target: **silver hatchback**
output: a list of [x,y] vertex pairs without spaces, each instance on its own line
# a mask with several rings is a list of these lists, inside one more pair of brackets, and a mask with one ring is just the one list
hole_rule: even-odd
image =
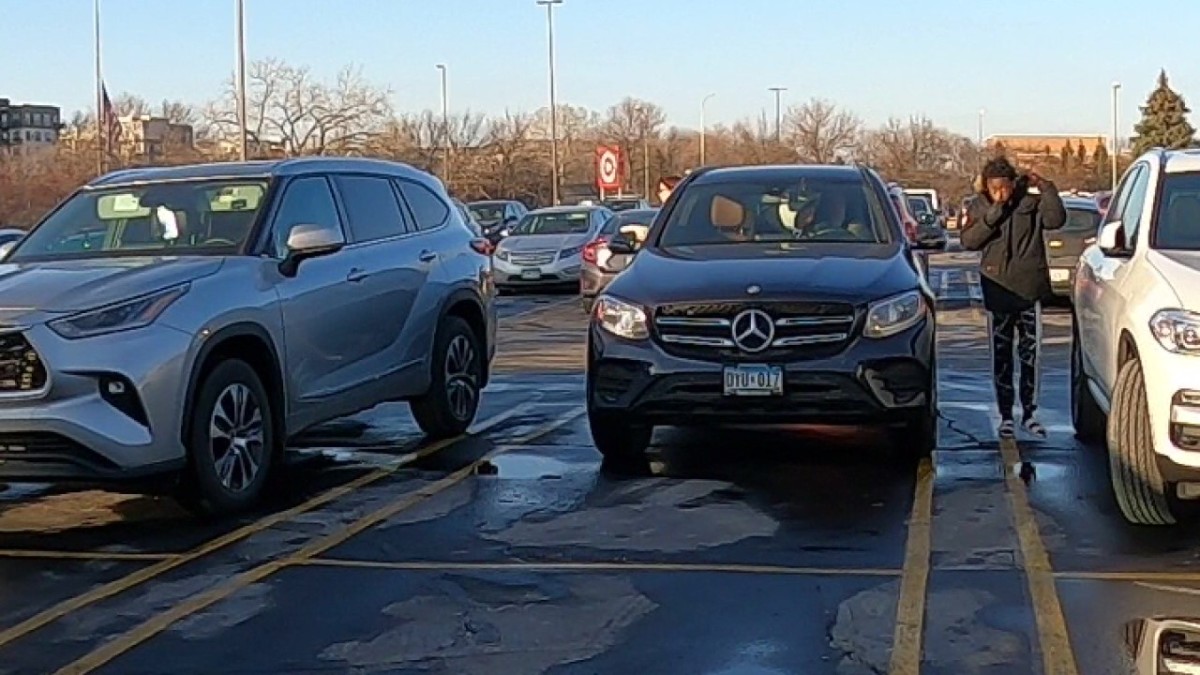
[[608,208],[597,206],[560,206],[540,209],[529,212],[498,245],[495,252],[495,268],[496,284],[502,289],[537,286],[575,286],[579,283],[584,246],[595,237],[613,214]]
[[434,437],[460,434],[473,421],[495,345],[494,289],[486,243],[468,230],[437,179],[404,165],[370,160],[313,159],[131,170],[109,174],[76,191],[17,243],[0,248],[0,293],[6,299],[0,312],[0,480],[115,482],[166,476],[188,504],[210,514],[237,511],[254,503],[279,463],[287,440],[310,426],[392,401],[409,401],[419,426]]

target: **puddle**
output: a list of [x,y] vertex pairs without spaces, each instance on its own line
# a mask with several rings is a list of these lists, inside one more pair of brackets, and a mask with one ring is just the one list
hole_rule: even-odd
[[542,455],[513,453],[506,453],[490,459],[490,464],[495,468],[488,471],[486,475],[494,475],[505,479],[533,480],[562,478],[564,475],[586,471],[588,467],[577,463],[571,463]]

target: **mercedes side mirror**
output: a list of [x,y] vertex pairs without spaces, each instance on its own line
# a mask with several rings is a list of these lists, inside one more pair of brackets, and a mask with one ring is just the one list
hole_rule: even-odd
[[345,246],[345,239],[341,232],[324,226],[313,224],[297,224],[290,229],[286,245],[287,249],[286,257],[280,263],[279,270],[285,276],[295,276],[299,265],[302,261],[335,253]]
[[1102,225],[1098,237],[1097,245],[1102,252],[1107,256],[1119,257],[1127,254],[1127,243],[1122,221],[1117,220]]

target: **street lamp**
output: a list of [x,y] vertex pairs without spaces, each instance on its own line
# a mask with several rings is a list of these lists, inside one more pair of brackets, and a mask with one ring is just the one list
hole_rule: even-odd
[[437,64],[436,68],[440,71],[441,89],[442,129],[443,157],[443,179],[448,187],[450,179],[450,150],[448,104],[448,98],[447,81],[448,77],[447,66],[444,64]]
[[1120,82],[1114,81],[1111,86],[1112,90],[1112,139],[1111,143],[1112,147],[1111,156],[1111,189],[1115,191],[1118,179],[1118,157],[1120,146],[1118,138],[1119,130],[1119,91],[1121,87]]
[[244,0],[236,0],[236,65],[237,113],[239,129],[239,156],[241,161],[246,161],[248,157],[248,130],[246,92],[246,68]]
[[978,143],[981,148],[983,148],[984,142],[984,121],[986,113],[985,109],[981,108],[978,112]]
[[639,124],[640,132],[643,148],[643,196],[649,199],[650,188],[649,159],[648,114],[646,110],[643,106],[639,105],[633,109],[639,118]]
[[772,87],[768,90],[774,92],[775,96],[776,127],[775,132],[777,143],[781,142],[781,123],[782,119],[781,104],[781,93],[788,90],[786,87]]
[[709,100],[715,96],[715,93],[709,93],[702,99],[700,117],[700,125],[699,156],[699,162],[700,166],[705,166],[706,150],[706,106]]
[[552,204],[559,205],[559,187],[560,179],[559,175],[557,113],[555,77],[555,60],[554,37],[553,10],[555,6],[563,4],[563,0],[536,0],[536,4],[546,6],[547,16],[548,41],[549,94],[550,102],[551,136],[552,171]]

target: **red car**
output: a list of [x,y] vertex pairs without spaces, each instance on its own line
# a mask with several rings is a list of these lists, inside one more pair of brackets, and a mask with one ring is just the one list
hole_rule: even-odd
[[904,190],[899,185],[891,184],[888,188],[888,193],[896,210],[900,218],[904,229],[905,235],[910,244],[916,244],[918,235],[918,223],[916,218],[909,208]]

